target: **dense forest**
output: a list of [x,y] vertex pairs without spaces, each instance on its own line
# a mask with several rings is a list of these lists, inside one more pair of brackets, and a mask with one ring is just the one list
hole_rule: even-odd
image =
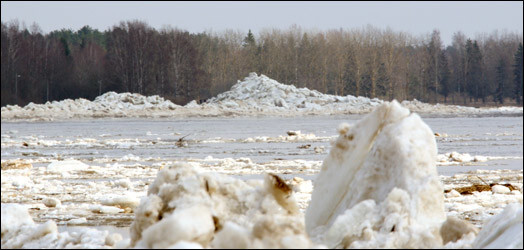
[[56,100],[81,98],[92,99],[108,91],[139,93],[145,95],[159,95],[182,105],[194,99],[203,100],[225,91],[252,72],[263,74],[280,82],[331,94],[363,96],[388,100],[417,99],[421,101],[473,105],[485,103],[510,103],[521,105],[522,93],[522,34],[495,31],[470,38],[459,32],[454,33],[452,44],[445,48],[437,29],[424,36],[416,37],[408,33],[376,28],[372,26],[348,30],[306,31],[295,25],[286,30],[268,29],[256,34],[228,30],[218,33],[207,32],[194,34],[168,26],[158,30],[141,21],[122,22],[103,32],[85,26],[77,31],[64,29],[44,34],[36,23],[27,28],[16,20],[1,24],[1,105],[13,104],[24,105],[30,102],[39,103]]

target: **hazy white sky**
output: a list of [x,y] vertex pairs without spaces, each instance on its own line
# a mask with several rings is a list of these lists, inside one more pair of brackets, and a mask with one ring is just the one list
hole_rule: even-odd
[[461,31],[471,38],[480,33],[489,33],[496,30],[523,33],[523,1],[461,2],[328,2],[203,2],[70,2],[11,2],[1,1],[1,19],[4,23],[17,18],[28,26],[35,22],[46,32],[64,28],[78,29],[85,25],[101,30],[105,30],[122,21],[134,19],[145,21],[153,27],[159,29],[165,24],[192,32],[213,31],[219,32],[228,29],[238,30],[247,32],[249,28],[256,34],[264,28],[273,28],[288,29],[291,25],[296,24],[306,30],[312,29],[323,30],[343,28],[361,28],[369,24],[379,28],[389,27],[395,31],[404,31],[416,36],[430,33],[435,28],[440,30],[443,43],[448,45],[454,32]]

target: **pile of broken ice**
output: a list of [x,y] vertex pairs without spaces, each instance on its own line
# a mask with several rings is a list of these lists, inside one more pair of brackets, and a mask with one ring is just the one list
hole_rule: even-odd
[[104,247],[172,248],[417,248],[523,248],[522,228],[523,214],[522,204],[509,204],[504,211],[485,222],[480,232],[472,225],[455,217],[445,217],[443,189],[436,170],[437,149],[434,134],[419,116],[393,101],[384,103],[354,125],[343,124],[338,128],[339,136],[333,143],[331,151],[323,163],[321,171],[314,183],[313,194],[305,215],[300,212],[293,194],[294,187],[274,174],[267,174],[264,180],[243,181],[235,178],[208,172],[185,163],[178,163],[162,169],[135,211],[135,219],[131,226],[129,241],[114,242],[120,237],[99,233],[88,232],[81,235],[58,234],[54,222],[35,225],[25,209],[2,205],[2,247],[89,247],[96,245]]
[[[356,97],[351,95],[341,96],[320,93],[319,91],[282,84],[264,75],[259,76],[255,73],[251,73],[248,77],[232,86],[230,90],[220,94],[201,104],[192,101],[184,106],[179,106],[159,96],[145,96],[134,93],[122,93],[108,92],[91,101],[82,98],[74,100],[69,99],[38,104],[30,103],[24,107],[9,105],[1,108],[1,117],[3,121],[20,119],[41,120],[94,118],[99,117],[197,117],[252,116],[289,116],[312,115],[363,114],[371,112],[375,107],[385,102],[376,98]],[[414,112],[431,114],[456,115],[522,115],[523,107],[476,108],[452,105],[428,104],[416,100],[410,101],[402,101],[402,105]]]

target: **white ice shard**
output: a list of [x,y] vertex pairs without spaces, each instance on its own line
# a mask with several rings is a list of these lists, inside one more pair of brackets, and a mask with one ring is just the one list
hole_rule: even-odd
[[336,140],[330,153],[323,163],[321,171],[315,182],[311,201],[306,213],[305,223],[308,234],[314,239],[330,247],[401,248],[422,248],[442,246],[442,239],[439,232],[440,226],[446,219],[444,204],[443,188],[440,182],[435,165],[437,153],[436,141],[432,130],[423,122],[419,116],[400,106],[398,102],[394,101],[389,103],[384,103],[353,126],[344,124],[339,127],[340,136]]
[[486,248],[495,249],[508,248],[523,249],[523,208],[522,204],[516,203],[512,203],[507,205],[505,209],[499,214],[491,218],[486,222],[473,243],[473,248]]

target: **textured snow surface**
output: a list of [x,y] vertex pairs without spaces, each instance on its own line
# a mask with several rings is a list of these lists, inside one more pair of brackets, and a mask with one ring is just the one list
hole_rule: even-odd
[[[280,83],[264,75],[259,76],[255,73],[251,73],[248,77],[232,86],[230,90],[222,93],[202,104],[197,104],[195,100],[183,106],[175,105],[170,101],[156,95],[152,96],[145,96],[134,93],[122,93],[108,92],[91,101],[82,98],[73,100],[69,99],[38,104],[30,103],[24,107],[9,105],[1,108],[1,119],[6,121],[19,119],[28,120],[55,120],[104,117],[183,117],[248,116],[288,116],[311,115],[362,114],[370,112],[384,101],[375,98],[371,99],[364,97],[329,95],[305,88],[298,88],[294,86]],[[467,115],[498,115],[503,114],[522,115],[523,111],[522,107],[477,108],[452,105],[428,104],[414,100],[412,101],[403,101],[402,105],[417,113]]]
[[305,233],[303,215],[299,212],[297,203],[293,195],[293,190],[276,175],[267,175],[263,184],[259,181],[244,181],[214,173],[204,173],[200,169],[184,163],[177,163],[159,171],[157,178],[149,187],[147,198],[143,199],[136,211],[136,217],[131,226],[131,246],[142,248],[150,248],[167,247],[183,241],[197,243],[204,247],[229,248],[271,248],[308,247],[314,246]]

